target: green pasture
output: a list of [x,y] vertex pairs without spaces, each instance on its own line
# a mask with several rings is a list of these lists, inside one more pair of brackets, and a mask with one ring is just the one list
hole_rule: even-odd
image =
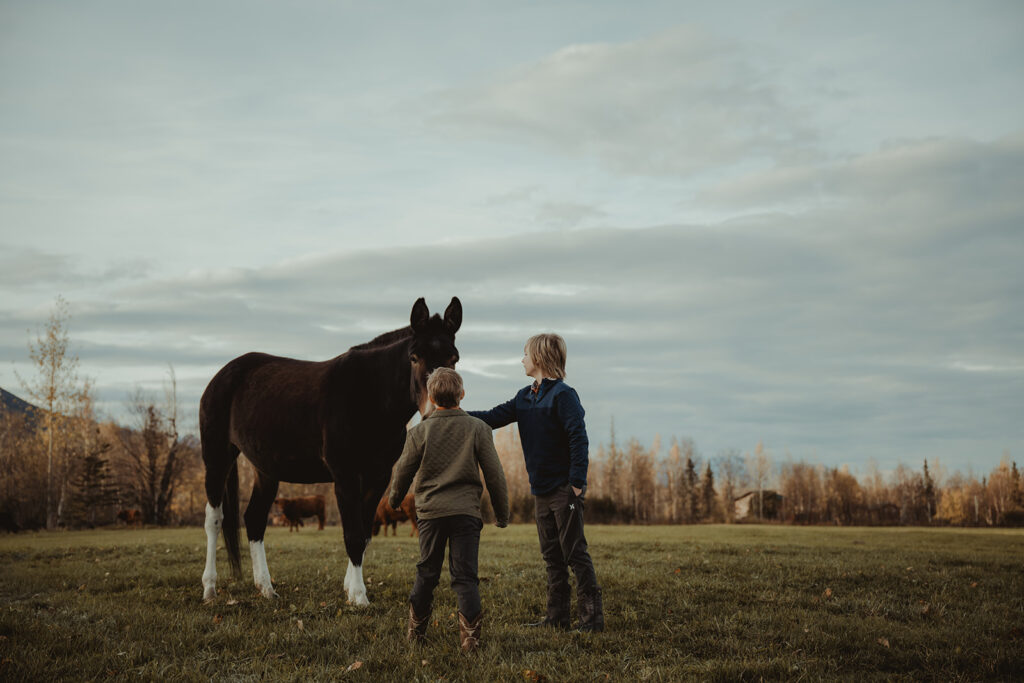
[[339,529],[268,530],[266,556],[281,599],[264,600],[254,588],[243,537],[243,580],[231,579],[223,548],[219,553],[220,595],[212,604],[201,603],[205,537],[201,528],[35,533],[0,536],[0,680],[285,680],[422,681],[845,680],[1024,680],[1024,532],[1017,530],[815,528],[760,526],[587,527],[591,551],[604,592],[607,632],[580,635],[523,627],[543,614],[544,571],[533,526],[485,527],[480,552],[481,593],[486,612],[483,650],[468,656],[459,651],[454,595],[442,579],[426,645],[411,647],[404,641],[404,623],[418,549],[405,524],[397,537],[377,537],[368,550],[365,570],[371,607],[347,606],[342,584],[347,564]]

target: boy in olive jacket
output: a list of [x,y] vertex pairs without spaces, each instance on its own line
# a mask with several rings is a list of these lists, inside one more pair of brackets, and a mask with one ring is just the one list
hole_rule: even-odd
[[427,381],[428,397],[436,409],[408,432],[404,451],[396,466],[389,498],[391,506],[396,508],[419,471],[415,494],[421,555],[411,595],[407,636],[410,641],[423,640],[430,615],[433,592],[439,581],[446,545],[449,549],[449,568],[458,602],[461,646],[467,653],[478,646],[482,628],[482,612],[477,575],[479,540],[482,527],[480,469],[484,476],[498,527],[508,526],[509,508],[506,482],[489,425],[461,410],[458,405],[465,394],[460,376],[453,369],[439,368],[432,372]]

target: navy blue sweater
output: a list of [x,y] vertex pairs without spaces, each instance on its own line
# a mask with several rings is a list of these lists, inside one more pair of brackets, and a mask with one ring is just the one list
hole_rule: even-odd
[[521,389],[514,398],[488,411],[466,411],[470,415],[483,419],[493,430],[517,421],[532,495],[543,495],[567,483],[581,489],[586,486],[589,457],[589,444],[584,421],[584,411],[576,391],[560,379],[544,379],[535,393],[532,385]]

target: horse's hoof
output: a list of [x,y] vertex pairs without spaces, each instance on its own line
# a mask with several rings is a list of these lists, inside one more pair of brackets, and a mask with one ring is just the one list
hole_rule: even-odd
[[370,605],[370,602],[365,594],[358,594],[348,598],[347,603],[359,607],[365,607]]
[[263,587],[259,589],[263,597],[269,599],[276,599],[280,597],[278,593],[271,587]]
[[209,587],[204,590],[204,595],[203,600],[204,604],[208,604],[214,601],[216,597],[216,588]]

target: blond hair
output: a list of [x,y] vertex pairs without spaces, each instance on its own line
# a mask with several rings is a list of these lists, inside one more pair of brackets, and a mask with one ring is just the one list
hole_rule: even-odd
[[463,382],[461,377],[455,370],[444,367],[440,367],[431,372],[427,380],[426,386],[430,399],[441,408],[454,408],[458,406],[462,396],[463,388]]
[[565,340],[559,335],[551,333],[542,333],[529,338],[525,346],[525,352],[530,358],[532,363],[540,369],[545,376],[555,378],[562,378],[566,376],[565,369],[567,353]]

